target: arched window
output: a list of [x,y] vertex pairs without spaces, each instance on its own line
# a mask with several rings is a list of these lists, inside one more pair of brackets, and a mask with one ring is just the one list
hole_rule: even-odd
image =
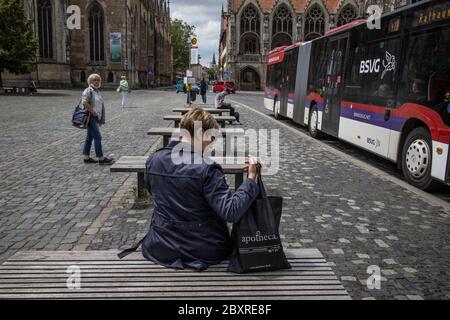
[[316,4],[308,11],[305,21],[305,41],[309,41],[320,36],[324,34],[325,26],[325,17],[323,12],[321,8]]
[[346,5],[341,11],[338,18],[337,25],[338,27],[346,24],[351,22],[355,20],[357,16],[356,11],[352,5]]
[[53,58],[53,44],[52,21],[52,4],[50,0],[38,0],[37,6],[38,8],[38,26],[39,48],[39,53],[41,58]]
[[261,88],[260,77],[257,71],[250,67],[246,67],[241,70],[240,74],[240,78],[241,90],[258,90]]
[[292,17],[291,13],[285,5],[281,5],[277,10],[273,18],[273,23],[272,34],[275,35],[278,33],[286,33],[292,36]]
[[260,17],[258,12],[254,5],[250,4],[245,9],[241,17],[241,34],[243,34],[247,32],[253,32],[259,35],[260,35]]
[[288,34],[284,33],[278,33],[278,34],[274,36],[272,40],[272,44],[271,48],[274,49],[278,47],[289,45],[293,44],[292,43],[292,40],[290,36]]
[[241,46],[240,47],[240,54],[259,54],[259,41],[257,35],[253,33],[250,33],[243,36],[240,42]]
[[95,3],[91,8],[89,14],[89,30],[90,52],[90,60],[93,62],[104,62],[104,19],[103,12],[99,4]]

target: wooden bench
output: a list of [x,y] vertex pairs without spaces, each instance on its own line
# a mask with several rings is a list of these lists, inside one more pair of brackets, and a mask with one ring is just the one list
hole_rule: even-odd
[[[205,111],[211,114],[214,114],[221,115],[225,113],[228,113],[228,115],[230,111],[229,109],[225,109],[207,108],[201,108]],[[175,112],[180,113],[183,115],[191,111],[191,108],[175,108],[171,111]]]
[[5,94],[11,93],[14,94],[31,94],[37,92],[37,88],[33,80],[14,80],[16,81],[8,80],[4,80],[2,84],[2,88],[3,88]]
[[[293,269],[250,274],[234,274],[226,271],[227,261],[201,272],[168,269],[149,262],[138,251],[121,260],[117,259],[117,251],[86,251],[82,252],[66,251],[44,252],[46,251],[19,252],[8,259],[0,268],[0,299],[190,299],[200,300],[204,299],[227,300],[245,299],[258,300],[262,299],[317,300],[351,300],[350,296],[335,275],[325,259],[317,249],[297,249],[285,251]],[[73,275],[74,266],[80,269],[80,288],[69,287],[74,282],[68,278]]]
[[[145,184],[144,179],[145,165],[148,157],[144,156],[123,156],[111,166],[110,171],[112,173],[119,173],[117,172],[125,173],[137,173],[137,197],[143,197],[145,190]],[[244,158],[241,159],[237,158],[233,161],[234,159],[230,158],[226,158],[225,163],[221,165],[223,170],[225,174],[234,175],[235,177],[235,190],[243,183],[244,175]],[[219,159],[211,158],[213,160],[217,160]]]
[[[220,116],[214,115],[214,117],[219,124],[220,124],[222,128],[226,128],[225,127],[226,122],[231,122],[236,121],[236,118],[233,116]],[[175,123],[175,127],[178,128],[181,121],[183,117],[182,115],[166,115],[165,117],[164,115],[164,120],[169,121],[174,121]]]
[[[180,134],[180,129],[178,128],[170,128],[164,127],[166,128],[151,128],[147,133],[147,135],[154,136],[162,136],[163,138],[163,145],[164,147],[168,145],[170,141],[171,138],[176,136]],[[219,131],[225,139],[227,136],[230,137],[234,136],[237,137],[241,137],[245,135],[245,131],[243,129],[239,128],[223,128],[219,130]]]
[[189,106],[189,104],[185,104],[185,108],[192,108],[196,107],[201,108],[209,108],[207,107],[211,108],[215,106],[215,104],[214,103],[200,104],[195,103],[191,103]]

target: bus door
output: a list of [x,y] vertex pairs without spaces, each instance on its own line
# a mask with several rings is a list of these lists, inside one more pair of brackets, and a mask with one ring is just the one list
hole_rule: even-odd
[[280,114],[285,117],[287,116],[287,106],[288,102],[289,86],[289,67],[291,56],[291,51],[287,51],[284,60],[282,63],[282,78],[280,92]]
[[338,136],[341,108],[341,97],[343,84],[344,66],[345,59],[347,52],[348,34],[330,39],[327,48],[327,70],[325,84],[324,100],[325,102],[322,117],[322,130],[325,132],[334,136]]

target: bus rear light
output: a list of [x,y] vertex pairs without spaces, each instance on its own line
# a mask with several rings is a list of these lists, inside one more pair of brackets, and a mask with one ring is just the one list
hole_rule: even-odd
[[444,151],[445,150],[441,147],[437,147],[436,151],[438,155],[442,155]]

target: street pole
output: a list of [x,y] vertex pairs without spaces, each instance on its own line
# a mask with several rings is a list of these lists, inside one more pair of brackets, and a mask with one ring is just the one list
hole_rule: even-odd
[[[190,107],[191,103],[191,90],[189,90],[189,85],[188,87],[189,81],[189,77],[187,77],[187,81],[186,87],[188,90],[187,89],[188,100],[188,104]],[[189,66],[188,70],[191,70],[191,54],[192,46],[190,41],[189,46]],[[187,74],[185,75],[187,76]]]
[[125,72],[127,79],[129,79],[128,70],[128,11],[127,0],[124,0],[125,6]]

